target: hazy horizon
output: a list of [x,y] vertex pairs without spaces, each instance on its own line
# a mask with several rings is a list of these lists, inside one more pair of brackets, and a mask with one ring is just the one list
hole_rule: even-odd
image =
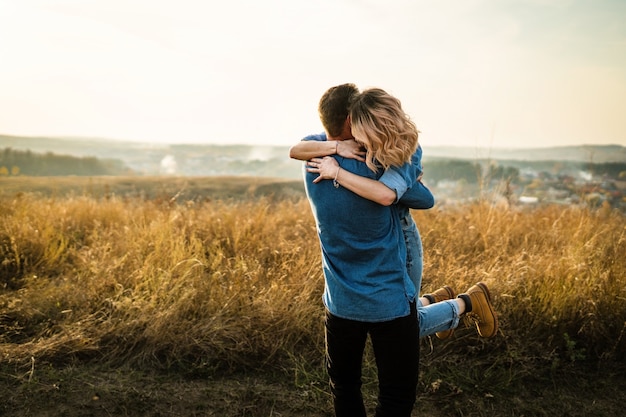
[[[293,144],[282,144],[260,143],[252,141],[245,143],[218,143],[209,141],[199,142],[162,142],[140,141],[129,139],[94,137],[64,136],[58,136],[36,135],[32,136],[26,135],[14,135],[4,132],[0,132],[0,142],[3,138],[12,137],[18,139],[44,139],[68,141],[93,142],[112,144],[154,145],[155,147],[168,146],[182,146],[186,145],[195,146],[241,146],[254,148],[273,147],[288,147]],[[457,148],[461,149],[466,148],[485,150],[493,149],[498,150],[517,150],[540,149],[563,148],[588,147],[611,147],[615,146],[626,148],[626,145],[615,143],[591,143],[575,144],[555,145],[547,144],[543,145],[525,146],[508,145],[504,146],[449,144],[436,144],[428,143],[426,148]]]
[[381,1],[323,0],[310,4],[276,0],[260,3],[249,0],[237,0],[216,6],[196,0],[82,2],[78,0],[20,0],[0,0],[0,37],[11,40],[0,45],[3,61],[0,72],[0,129],[4,135],[85,138],[161,144],[291,145],[307,134],[321,131],[316,109],[318,99],[329,86],[351,81],[361,88],[380,86],[398,97],[420,130],[423,145],[483,148],[538,148],[593,145],[626,145],[626,24],[626,2],[615,0],[588,2],[581,0],[466,0],[453,3],[403,0]]

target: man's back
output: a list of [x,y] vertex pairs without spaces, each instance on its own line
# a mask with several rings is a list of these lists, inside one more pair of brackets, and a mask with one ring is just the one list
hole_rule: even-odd
[[[396,206],[384,206],[363,198],[340,186],[335,188],[332,181],[326,180],[313,184],[317,174],[305,172],[305,186],[318,229],[322,250],[325,281],[324,303],[331,313],[337,316],[354,320],[375,322],[389,320],[409,314],[409,302],[415,298],[415,289],[406,272],[404,245],[400,245],[402,233]],[[341,167],[353,173],[375,179],[380,175],[373,172],[362,162],[335,156]]]

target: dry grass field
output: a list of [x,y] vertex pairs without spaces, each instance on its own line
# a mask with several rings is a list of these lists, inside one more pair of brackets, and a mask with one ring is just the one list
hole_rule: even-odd
[[[300,182],[246,178],[6,178],[0,179],[0,416],[332,416],[324,370],[321,296],[323,281],[314,222]],[[424,339],[416,416],[621,416],[626,398],[626,218],[608,206],[595,211],[558,205],[522,210],[477,202],[453,209],[412,212],[424,240],[425,260],[424,292],[447,283],[460,291],[481,279],[490,285],[502,327],[495,339],[479,339],[471,328],[459,328],[451,340]],[[369,409],[374,406],[376,387],[371,352],[366,353],[364,390]]]

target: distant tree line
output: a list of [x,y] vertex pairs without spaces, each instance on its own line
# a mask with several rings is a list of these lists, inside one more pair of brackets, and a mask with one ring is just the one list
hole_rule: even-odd
[[101,160],[95,157],[78,157],[66,155],[60,155],[49,152],[43,154],[31,152],[30,150],[15,150],[11,148],[6,148],[0,152],[0,176],[15,176],[19,175],[34,176],[57,176],[74,175],[78,176],[113,175],[129,174],[130,170],[126,167],[122,161],[109,159]]
[[482,174],[482,168],[480,164],[469,161],[461,160],[433,160],[424,165],[424,177],[429,182],[436,182],[442,180],[447,180],[456,181],[463,180],[470,184],[475,184],[480,181]]
[[626,178],[626,162],[624,163],[610,162],[612,163],[591,164],[590,171],[596,175],[601,176],[612,178]]

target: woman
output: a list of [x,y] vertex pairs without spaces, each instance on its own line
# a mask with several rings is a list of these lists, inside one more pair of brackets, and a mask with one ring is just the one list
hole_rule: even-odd
[[[419,180],[421,176],[421,149],[418,144],[418,130],[408,115],[404,112],[398,99],[379,88],[371,88],[359,94],[354,92],[349,98],[349,114],[345,121],[350,127],[354,145],[345,141],[344,153],[360,156],[372,171],[385,170],[378,181],[356,175],[340,167],[336,159],[331,157],[312,158],[307,165],[307,171],[320,174],[316,181],[332,180],[336,186],[342,186],[363,197],[387,206],[397,201],[402,222],[407,254],[407,269],[418,293],[420,288],[422,275],[422,245],[418,230],[409,211],[409,206],[403,204],[402,198],[407,190],[415,189],[424,194],[422,187],[428,191]],[[484,283],[479,283],[455,298],[454,290],[447,286],[418,298],[418,310],[420,321],[420,337],[436,333],[439,338],[448,338],[458,325],[461,316],[472,311],[470,293],[479,299],[481,320],[477,324],[478,333],[484,337],[492,337],[497,332],[497,321],[491,305],[488,289]],[[355,145],[361,145],[366,150],[364,158],[353,149]],[[297,145],[289,152],[292,157],[298,156]],[[323,109],[320,104],[320,117],[324,122]],[[307,145],[308,156],[314,151]],[[334,150],[339,151],[340,146],[338,142]],[[322,135],[315,138],[320,142]],[[404,179],[404,184],[397,179]]]

